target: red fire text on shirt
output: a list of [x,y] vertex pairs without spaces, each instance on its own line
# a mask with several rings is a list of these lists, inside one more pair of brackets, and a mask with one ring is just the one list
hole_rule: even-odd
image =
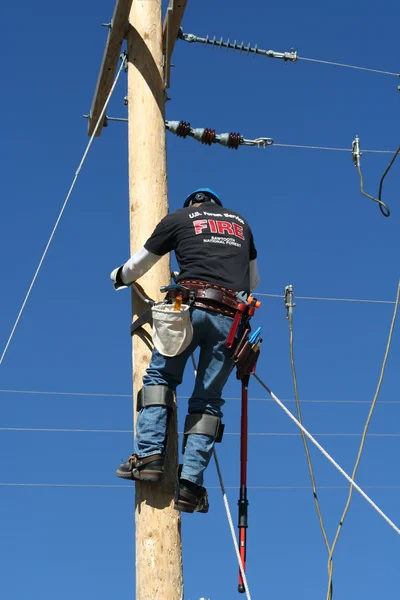
[[194,226],[196,235],[201,234],[204,230],[205,234],[207,232],[222,234],[222,235],[226,234],[234,236],[244,240],[243,227],[234,222],[223,221],[219,220],[208,219],[202,219],[193,221],[193,226]]

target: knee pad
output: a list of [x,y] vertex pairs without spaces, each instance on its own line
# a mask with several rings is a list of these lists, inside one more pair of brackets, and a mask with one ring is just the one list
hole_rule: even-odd
[[221,418],[205,413],[193,413],[186,416],[184,428],[184,433],[182,449],[182,453],[184,453],[187,441],[187,436],[193,434],[199,434],[212,436],[215,442],[221,442],[223,437],[224,426],[221,421]]
[[173,390],[163,385],[154,385],[152,386],[142,387],[137,394],[137,404],[136,408],[138,412],[143,408],[151,406],[164,406],[171,410],[174,408],[175,394]]

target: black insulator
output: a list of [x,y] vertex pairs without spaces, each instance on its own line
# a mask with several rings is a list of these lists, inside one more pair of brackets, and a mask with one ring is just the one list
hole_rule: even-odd
[[201,141],[201,143],[208,145],[211,145],[215,140],[216,135],[215,130],[207,128],[205,128]]
[[241,134],[239,133],[230,133],[229,136],[227,145],[229,147],[227,148],[236,149],[236,151],[239,147],[241,139]]
[[181,121],[178,126],[176,133],[177,136],[184,138],[186,138],[190,132],[191,128],[190,123],[182,121]]

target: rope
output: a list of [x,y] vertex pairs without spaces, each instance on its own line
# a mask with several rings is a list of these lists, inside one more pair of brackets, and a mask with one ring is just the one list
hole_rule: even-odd
[[255,374],[252,375],[266,391],[270,394],[273,399],[289,417],[305,434],[336,469],[341,473],[375,510],[396,532],[396,533],[400,535],[400,530],[390,519],[372,500],[361,488],[342,468],[315,439],[296,418],[275,395],[261,379]]
[[[384,357],[378,382],[374,397],[370,408],[364,428],[360,445],[356,460],[351,477],[354,480],[356,476],[362,455],[368,430],[376,404],[381,387],[390,349],[397,315],[400,296],[400,281],[399,281],[396,300],[395,307],[389,332],[388,340]],[[332,561],[334,552],[346,517],[350,506],[353,492],[353,488],[351,485],[345,507],[342,515],[329,553],[328,562],[328,587],[327,600],[330,600],[329,589],[332,584]]]
[[251,600],[251,597],[244,568],[242,563],[239,549],[234,528],[233,521],[230,509],[220,468],[219,463],[216,452],[214,447],[213,454],[219,480],[224,503],[230,529],[235,550],[238,561],[239,568],[245,589],[245,593],[248,600]]
[[126,57],[124,57],[118,72],[97,123],[82,158],[74,177],[73,181],[61,209],[48,241],[45,248],[23,302],[4,349],[0,358],[0,366],[4,359],[28,300],[32,290],[40,271],[48,250],[55,234],[76,183],[77,179],[85,161],[99,127],[105,115],[106,110],[121,73],[125,66],[126,62]]
[[[0,389],[0,393],[26,394],[29,395],[55,395],[77,397],[96,397],[127,398],[132,399],[132,394],[93,393],[79,392],[38,391],[28,390],[4,389]],[[302,403],[344,404],[370,404],[370,401],[366,400],[324,400],[320,399],[312,400],[302,399]],[[249,401],[260,402],[274,402],[271,398],[249,398]],[[400,400],[386,401],[380,400],[378,404],[400,404]],[[241,399],[238,397],[225,397],[225,400],[236,401]],[[315,434],[318,435],[362,435],[360,434]],[[286,399],[281,402],[292,403],[296,401],[292,399]],[[188,399],[189,396],[180,395],[181,398]],[[371,435],[382,435],[380,434],[368,434]]]
[[339,63],[336,62],[317,59],[302,57],[298,56],[297,59],[300,60],[317,63],[329,65],[341,67],[364,71],[381,74],[392,76],[399,77],[399,73],[390,72],[381,70],[358,66],[354,65]]
[[[301,435],[305,451],[308,468],[311,482],[314,500],[322,534],[328,553],[330,552],[330,547],[323,519],[318,498],[314,472],[306,436],[304,432],[301,429]],[[292,310],[288,310],[290,358],[291,366],[294,390],[297,414],[299,422],[303,424],[301,409],[299,400],[297,380],[294,357],[293,328],[293,315]]]
[[[245,592],[247,600],[251,600],[250,592],[248,586],[246,575],[243,566],[237,541],[232,518],[228,500],[226,494],[222,476],[216,451],[214,446],[213,450],[213,454],[219,480],[225,508],[230,529],[235,550],[238,561],[239,568],[245,588]],[[192,353],[191,358],[195,377],[197,377],[197,367],[194,355]]]
[[[299,400],[297,380],[294,357],[293,326],[293,309],[295,305],[293,302],[293,286],[288,286],[285,290],[285,305],[287,309],[287,316],[289,327],[289,339],[290,359],[294,390],[297,414],[299,422],[303,423],[300,403]],[[331,556],[331,549],[326,531],[318,498],[314,472],[306,436],[303,430],[301,430],[301,435],[305,452],[311,483],[314,501],[315,506],[324,542],[329,556]],[[328,600],[332,600],[333,590],[333,584],[331,576],[328,596]],[[333,560],[331,560],[331,573],[333,573]]]

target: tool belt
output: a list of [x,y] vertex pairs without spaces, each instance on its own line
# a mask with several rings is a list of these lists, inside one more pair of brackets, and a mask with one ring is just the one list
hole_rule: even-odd
[[178,296],[182,296],[182,302],[186,304],[220,313],[233,318],[236,313],[238,304],[236,291],[211,283],[198,280],[183,280],[178,283],[187,289],[173,289],[168,291],[167,296],[167,300],[173,300]]

